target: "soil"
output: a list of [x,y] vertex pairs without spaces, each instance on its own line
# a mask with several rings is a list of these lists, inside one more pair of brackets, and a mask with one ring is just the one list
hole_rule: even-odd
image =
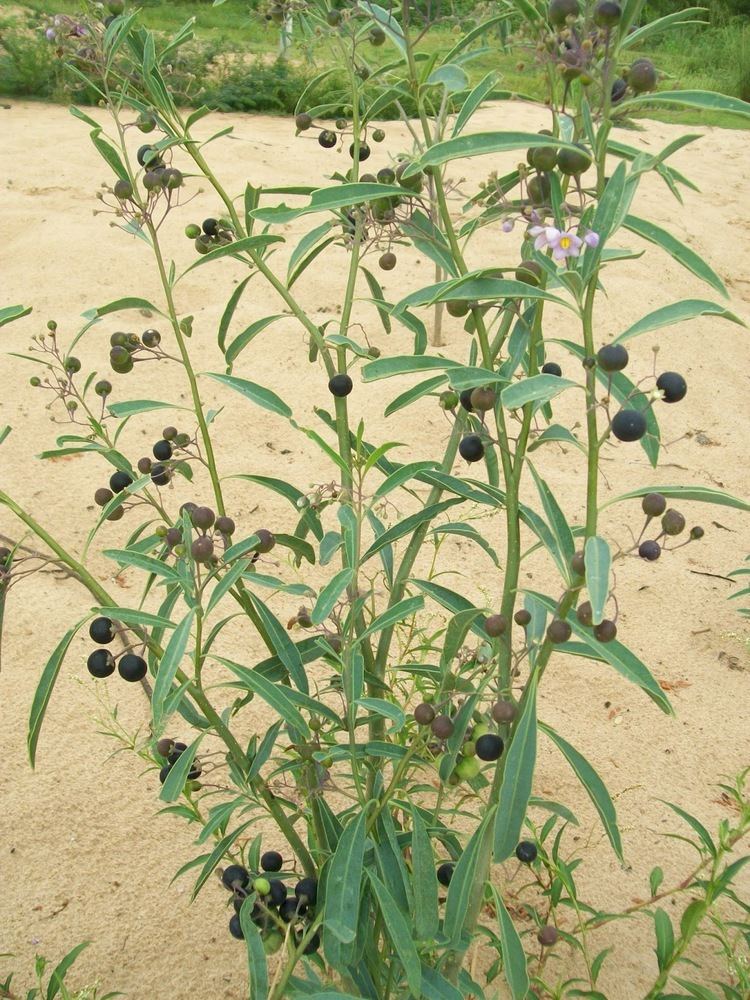
[[[75,639],[50,703],[34,772],[28,765],[25,740],[29,710],[40,671],[61,635],[92,606],[78,582],[47,570],[12,591],[6,610],[0,691],[4,728],[0,808],[0,952],[14,952],[20,983],[38,952],[55,960],[82,939],[92,942],[71,973],[71,983],[95,980],[136,1000],[238,999],[246,995],[243,947],[227,933],[226,893],[212,879],[191,905],[191,873],[170,884],[173,874],[195,854],[196,829],[160,811],[158,775],[122,743],[144,744],[148,709],[141,688],[114,678],[94,683],[84,667],[90,643],[85,634]],[[577,873],[582,898],[610,911],[646,897],[649,869],[660,863],[671,886],[696,863],[691,847],[663,835],[688,831],[661,800],[674,801],[713,828],[733,815],[715,784],[750,763],[748,632],[725,577],[750,551],[746,514],[724,507],[677,504],[706,537],[652,564],[630,557],[617,563],[618,636],[649,664],[675,708],[671,718],[612,669],[585,659],[555,656],[540,693],[539,714],[589,757],[615,796],[628,864],[617,862],[575,777],[546,739],[542,737],[535,794],[566,802],[580,818],[572,843],[584,858]],[[15,102],[2,113],[0,167],[3,232],[2,304],[33,305],[33,315],[2,330],[4,352],[0,423],[14,427],[0,451],[0,486],[78,553],[97,517],[92,494],[110,475],[96,455],[38,461],[67,426],[53,422],[46,394],[27,385],[35,366],[6,352],[27,352],[30,340],[54,317],[63,345],[78,331],[83,311],[129,294],[163,301],[146,244],[118,231],[95,198],[97,188],[112,177],[87,140],[86,127],[60,106]],[[680,370],[690,387],[682,405],[657,405],[665,445],[660,470],[651,469],[637,443],[605,447],[603,499],[643,485],[696,483],[750,498],[747,452],[750,345],[745,329],[710,317],[644,335],[631,343],[630,377],[642,380],[661,370]],[[671,160],[703,193],[683,188],[682,206],[655,175],[644,178],[632,211],[662,225],[711,263],[730,289],[732,310],[750,319],[750,213],[746,133],[699,127],[700,139]],[[315,184],[348,165],[348,153],[323,150],[285,119],[228,115],[204,118],[197,131],[205,137],[232,124],[234,131],[205,150],[227,190],[239,196],[246,184]],[[206,407],[224,406],[214,425],[220,472],[281,476],[304,489],[333,475],[313,443],[277,417],[201,378]],[[239,356],[233,372],[275,390],[290,402],[298,422],[328,435],[313,408],[333,409],[323,366],[309,364],[302,330],[271,289],[255,277],[235,318],[231,335],[270,312],[280,317]],[[718,296],[653,246],[623,233],[616,244],[645,251],[645,257],[608,267],[596,320],[596,340],[602,344],[653,309],[680,299]],[[450,426],[432,399],[385,420],[383,410],[414,378],[364,384],[354,371],[353,418],[366,417],[368,439],[404,442],[393,457],[405,461],[438,456]],[[86,371],[96,368],[116,385],[112,399],[149,398],[186,406],[189,389],[179,364],[142,364],[129,376],[112,375],[107,364],[110,333],[166,325],[157,317],[131,312],[104,318],[75,349]],[[243,271],[236,262],[223,262],[194,270],[175,290],[179,311],[195,315],[191,347],[198,372],[223,371],[215,334],[227,298]],[[598,987],[612,1000],[642,997],[656,973],[652,924],[647,917],[598,929],[591,950],[614,947]],[[499,580],[487,555],[466,539],[455,536],[441,551],[442,581],[492,608]],[[260,526],[290,532],[297,518],[286,501],[246,480],[226,478],[227,507],[243,536]],[[338,318],[345,279],[346,252],[333,248],[296,282],[296,293],[316,324]],[[545,446],[533,458],[570,518],[580,518],[584,499],[582,465],[576,449]],[[222,210],[206,183],[188,179],[184,196],[196,199],[166,220],[162,232],[166,250],[181,271],[196,257],[183,227]],[[102,529],[87,558],[92,573],[124,605],[138,601],[137,579],[115,571],[100,549],[121,546],[138,521],[136,512]],[[386,275],[370,262],[392,301],[432,279],[433,267],[419,254],[397,246],[398,267]],[[120,442],[133,461],[148,452],[166,422],[193,430],[180,409],[135,417]],[[515,266],[521,237],[492,228],[479,232],[470,249],[471,265]],[[519,103],[483,108],[474,128],[535,130],[548,124],[543,110]],[[467,160],[453,171],[455,214],[483,177],[512,168],[519,154]],[[606,508],[600,529],[614,546],[629,547],[642,526],[639,503],[631,501]],[[389,337],[366,302],[352,335],[394,355],[411,351],[411,334],[397,327]],[[654,154],[686,130],[650,122],[618,137]],[[239,625],[228,632],[228,655],[250,666],[264,655],[252,633]],[[547,560],[537,553],[524,566],[521,586],[556,593],[559,586]],[[409,147],[406,130],[391,123],[366,168],[378,168]],[[163,490],[170,512],[186,499],[209,502],[207,478],[197,473],[195,485]],[[462,320],[444,317],[445,354],[464,360],[468,346]],[[271,261],[281,275],[297,238],[322,220],[309,217],[280,229],[289,242]],[[726,967],[707,945],[697,951],[704,969],[688,973],[701,982],[727,981]],[[255,700],[238,718],[240,733],[263,732],[272,716]],[[572,313],[549,310],[547,335],[577,339]],[[583,420],[579,393],[561,395],[555,417],[568,426]],[[265,571],[292,581],[303,577],[277,549],[264,559]],[[501,515],[474,522],[502,552]],[[549,355],[574,379],[580,367],[554,344]],[[506,872],[510,904],[525,875],[514,862]],[[0,508],[0,534],[19,538],[19,522]],[[559,975],[579,967],[567,946],[561,946]],[[272,601],[282,619],[296,611],[297,598]],[[108,707],[116,706],[122,741],[112,738]],[[264,848],[284,847],[264,824]],[[304,579],[315,586],[329,571],[316,569]],[[526,502],[540,506],[527,481]],[[210,680],[227,679],[215,665]]]

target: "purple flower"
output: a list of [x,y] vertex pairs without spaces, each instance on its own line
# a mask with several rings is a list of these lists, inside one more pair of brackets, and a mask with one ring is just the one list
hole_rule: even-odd
[[599,235],[593,231],[588,230],[586,234],[583,239],[584,243],[589,247],[593,249],[597,247],[600,241]]
[[564,232],[554,227],[533,226],[529,229],[529,233],[534,239],[534,247],[536,250],[551,249],[553,260],[562,261],[571,257],[578,257],[584,242],[579,236],[571,231]]
[[508,218],[503,221],[502,226],[502,230],[506,233],[510,233],[513,229],[515,224],[513,219]]
[[54,29],[50,27],[51,28],[47,28],[45,34],[48,41],[53,42],[56,40],[56,33]]

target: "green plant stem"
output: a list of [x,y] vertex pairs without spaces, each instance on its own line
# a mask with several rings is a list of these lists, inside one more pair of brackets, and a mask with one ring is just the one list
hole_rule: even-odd
[[219,515],[226,514],[213,446],[203,410],[203,406],[191,360],[180,325],[172,291],[158,239],[158,233],[149,221],[148,226],[152,241],[152,246],[168,306],[169,315],[185,372],[188,379],[194,409],[198,422],[205,453],[206,464],[211,481]]
[[[600,444],[597,425],[596,374],[594,368],[586,368],[586,401],[587,451],[587,479],[585,538],[595,536],[597,528],[599,455]],[[583,325],[584,347],[587,357],[594,357],[593,315],[598,275],[598,271],[591,278],[586,297],[583,314]]]

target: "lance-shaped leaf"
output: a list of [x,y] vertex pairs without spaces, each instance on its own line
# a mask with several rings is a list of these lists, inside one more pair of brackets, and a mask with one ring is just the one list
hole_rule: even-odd
[[750,118],[750,103],[736,98],[713,92],[694,90],[684,90],[680,91],[664,91],[639,95],[633,97],[618,104],[618,110],[628,110],[640,108],[646,106],[680,106],[694,108],[702,111],[721,112]]
[[494,835],[494,862],[499,863],[510,857],[518,844],[530,797],[536,760],[537,737],[536,698],[536,675],[529,679],[523,711],[516,724],[506,754],[497,810]]
[[512,132],[484,132],[458,136],[436,143],[424,152],[411,169],[407,168],[404,174],[405,178],[426,166],[437,166],[456,159],[464,159],[476,156],[526,149],[530,146],[576,149],[574,144],[549,136],[542,136],[536,133]]
[[695,299],[689,299],[680,301],[656,310],[648,314],[628,328],[615,339],[614,343],[622,343],[639,335],[662,327],[680,323],[704,316],[710,316],[724,319],[742,326],[746,326],[743,320],[730,311],[719,305],[708,301]]
[[239,678],[246,689],[255,692],[278,713],[280,717],[288,723],[306,739],[310,738],[310,730],[304,718],[300,713],[290,693],[290,689],[269,679],[261,673],[255,670],[251,670],[222,657],[213,657],[228,668]]
[[[575,614],[568,614],[567,619],[573,632],[595,655],[596,659],[607,663],[625,678],[639,687],[667,714],[673,714],[669,700],[647,667],[632,651],[616,640],[605,643],[599,642],[590,630],[579,623]],[[536,592],[526,591],[532,596],[553,615],[557,613],[557,603],[552,599]]]
[[586,585],[592,609],[592,620],[594,625],[600,624],[603,618],[603,611],[609,595],[609,579],[611,563],[611,555],[608,543],[602,537],[594,536],[586,540],[584,553]]
[[230,375],[211,373],[206,373],[209,377],[227,386],[268,411],[287,418],[292,417],[292,410],[278,395],[271,390],[250,381]]
[[724,296],[729,297],[724,284],[716,272],[696,253],[667,231],[651,222],[628,214],[624,220],[625,227],[635,234],[659,246],[669,254],[673,259]]
[[250,983],[250,991],[249,996],[254,1000],[267,1000],[269,987],[269,981],[267,961],[262,937],[259,929],[252,917],[252,913],[255,903],[249,896],[242,904],[239,916],[241,929],[245,939]]
[[373,872],[368,870],[368,878],[383,917],[384,926],[404,969],[405,976],[412,997],[419,998],[423,996],[421,966],[416,947],[412,939],[411,924],[404,915],[386,886]]
[[525,951],[519,935],[500,895],[495,886],[491,884],[491,889],[494,897],[499,926],[503,965],[503,974],[511,992],[512,1000],[526,1000],[530,986]]
[[154,721],[154,731],[159,732],[164,722],[165,703],[185,653],[195,615],[195,610],[191,609],[173,632],[160,660],[158,666],[151,703],[152,716]]
[[459,950],[465,950],[468,944],[467,939],[462,941],[470,900],[473,893],[479,864],[486,847],[485,839],[491,835],[490,827],[495,817],[495,806],[490,806],[479,826],[477,827],[460,856],[453,871],[448,889],[443,926],[444,933],[449,939],[450,947]]
[[313,192],[307,205],[297,208],[291,208],[285,205],[256,209],[251,212],[253,218],[266,223],[287,223],[305,215],[351,207],[357,204],[393,196],[403,196],[404,188],[398,185],[389,185],[374,183],[347,183],[319,189]]
[[420,941],[432,941],[437,934],[439,925],[438,902],[438,885],[435,862],[431,841],[424,820],[416,807],[412,806],[412,825],[411,854],[413,874],[413,893],[415,909],[415,934]]
[[327,955],[333,938],[346,945],[354,941],[357,934],[357,919],[359,911],[368,812],[365,808],[345,826],[327,870],[325,887],[324,932],[324,949]]
[[522,379],[503,389],[500,396],[502,404],[506,409],[517,409],[530,402],[540,403],[547,402],[566,389],[577,387],[577,383],[567,379],[552,375],[540,374]]
[[589,796],[600,817],[603,827],[618,858],[623,861],[622,843],[614,803],[602,779],[586,758],[552,728],[539,721],[538,726],[556,745],[568,762]]
[[687,486],[670,484],[646,486],[628,492],[607,500],[600,506],[600,510],[619,502],[642,497],[649,493],[660,493],[669,499],[703,502],[746,511],[750,510],[750,503],[719,490],[700,486]]
[[42,725],[51,696],[65,656],[74,637],[83,623],[83,620],[67,631],[53,651],[47,662],[41,676],[35,692],[31,707],[27,739],[27,744],[31,768],[35,766],[37,745]]
[[411,533],[423,524],[427,523],[456,504],[463,502],[463,498],[452,498],[426,507],[408,516],[400,522],[383,532],[367,550],[362,557],[362,564],[379,551],[399,538]]
[[329,582],[320,593],[311,614],[311,619],[314,624],[322,624],[328,617],[344,591],[352,581],[355,571],[350,567],[343,567]]
[[418,373],[429,371],[448,371],[452,369],[458,369],[462,367],[460,363],[450,359],[424,355],[407,355],[379,359],[363,366],[362,371],[362,381],[368,382],[403,374]]

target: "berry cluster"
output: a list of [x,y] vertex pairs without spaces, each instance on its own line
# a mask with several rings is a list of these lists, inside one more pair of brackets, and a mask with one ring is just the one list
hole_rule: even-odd
[[[251,914],[252,921],[259,929],[264,939],[264,946],[267,952],[276,951],[281,945],[287,925],[291,925],[296,944],[301,942],[314,915],[317,898],[317,880],[308,876],[297,881],[292,897],[282,877],[267,878],[282,871],[283,861],[282,855],[276,851],[267,851],[260,857],[260,872],[252,874],[242,865],[231,865],[223,870],[221,877],[224,887],[232,892],[232,901],[235,911],[229,923],[229,932],[237,939],[244,939],[239,914],[244,902],[253,893],[256,897]],[[320,948],[320,936],[316,932],[307,942],[303,952],[310,955]]]
[[110,338],[110,364],[114,372],[121,374],[126,374],[132,371],[136,361],[160,359],[167,356],[160,346],[161,338],[159,331],[152,329],[147,329],[140,337],[136,334],[119,331],[112,334]]
[[[32,387],[51,391],[56,399],[62,403],[70,422],[89,428],[90,424],[86,421],[77,419],[76,413],[81,407],[90,414],[85,397],[91,380],[87,379],[83,387],[79,388],[76,377],[82,370],[81,359],[63,352],[57,341],[57,323],[51,319],[47,324],[47,332],[33,337],[29,352],[33,354],[41,354],[47,374],[43,377],[35,375],[30,378],[29,382]],[[113,390],[109,381],[103,379],[95,382],[93,391],[101,400],[101,409],[97,416],[98,421],[106,419],[104,408],[106,400]]]
[[[183,742],[175,741],[170,738],[161,738],[156,745],[156,750],[159,756],[166,760],[159,773],[159,779],[162,785],[166,780],[173,767],[187,749],[187,745]],[[198,758],[193,758],[187,777],[189,791],[194,791],[200,789],[200,784],[197,780],[204,771]]]
[[[640,536],[636,544],[639,557],[649,561],[655,561],[659,559],[663,550],[665,550],[667,541],[682,534],[686,527],[686,519],[682,513],[673,508],[667,509],[667,499],[660,493],[651,493],[643,496],[641,504],[646,520]],[[688,538],[679,545],[671,545],[671,551],[703,537],[704,529],[699,526],[695,526],[690,529]],[[641,540],[651,521],[660,517],[661,531],[654,539]]]
[[[116,666],[121,677],[128,682],[137,682],[143,680],[147,672],[147,665],[145,659],[141,656],[128,651],[123,652],[116,658],[108,648],[96,648],[89,656],[87,660],[87,667],[91,675],[96,678],[105,678],[113,674]],[[122,634],[124,630],[116,627],[115,623],[107,617],[98,617],[91,622],[89,629],[90,638],[101,647],[110,644],[118,634]]]
[[230,244],[234,241],[235,235],[228,220],[210,217],[204,220],[201,226],[194,223],[188,224],[185,229],[186,237],[193,240],[195,248],[199,254],[206,254],[216,248]]
[[[476,713],[472,725],[466,729],[459,752],[459,758],[447,781],[451,785],[456,785],[465,780],[471,780],[479,775],[481,768],[480,762],[493,762],[499,759],[504,749],[504,741],[498,734],[491,732],[489,725],[480,713]],[[450,709],[448,702],[441,707],[441,713],[437,714],[429,695],[425,696],[425,700],[414,709],[413,716],[419,726],[429,728],[436,741],[429,746],[434,753],[440,753],[444,744],[455,734],[455,722],[449,713]]]

